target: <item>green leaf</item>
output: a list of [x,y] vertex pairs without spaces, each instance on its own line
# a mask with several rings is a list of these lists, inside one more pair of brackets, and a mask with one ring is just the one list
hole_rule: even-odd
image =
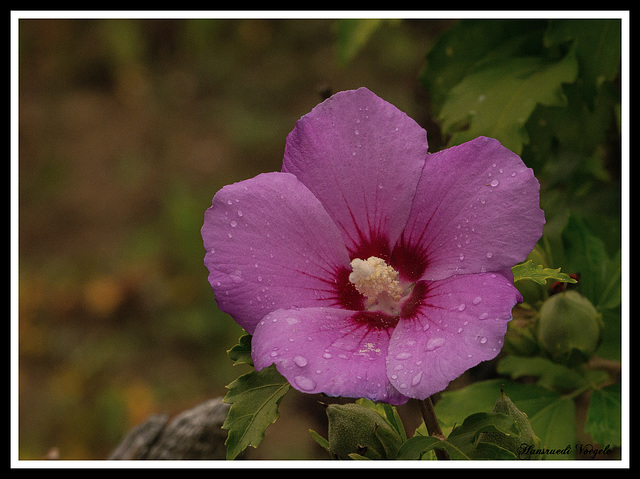
[[516,459],[513,454],[501,448],[477,442],[479,436],[484,432],[498,432],[504,434],[519,434],[519,429],[515,427],[513,419],[503,414],[498,414],[482,412],[469,415],[460,426],[454,429],[445,441],[434,437],[417,435],[404,442],[398,451],[397,459],[412,460],[420,459],[426,453],[434,449],[441,449],[447,451],[451,459],[456,460],[485,459]]
[[241,336],[239,340],[239,344],[235,345],[227,352],[230,358],[234,361],[233,365],[245,364],[249,365],[253,367],[253,361],[251,355],[251,335],[247,334]]
[[536,57],[523,57],[507,58],[487,65],[482,69],[470,74],[450,90],[439,114],[444,134],[452,135],[450,143],[454,145],[469,141],[479,136],[487,136],[497,139],[506,147],[519,154],[529,139],[526,131],[525,124],[537,105],[561,105],[565,102],[562,90],[563,83],[572,83],[577,77],[577,65],[574,55],[569,53],[560,61],[552,62]]
[[[502,387],[512,400],[516,407],[528,416],[533,429],[540,440],[540,447],[556,451],[556,454],[544,454],[541,459],[566,459],[573,458],[575,454],[574,446],[577,438],[576,425],[576,409],[573,400],[558,393],[533,384],[521,384],[502,379],[494,379],[483,381],[479,381],[460,389],[442,392],[441,398],[435,405],[436,415],[444,427],[460,424],[461,419],[474,412],[481,412],[491,410],[495,402],[496,392]],[[571,454],[561,454],[557,452],[566,450],[568,445],[571,450]]]
[[324,449],[328,452],[330,453],[330,449],[329,442],[326,438],[323,437],[315,431],[310,429],[309,432],[316,443],[317,443]]
[[356,453],[352,453],[348,455],[349,458],[353,460],[371,460],[371,459],[365,456]]
[[397,459],[402,460],[419,460],[423,454],[433,449],[436,445],[440,445],[441,441],[437,438],[429,436],[424,436],[416,435],[404,442],[397,452]]
[[570,391],[585,386],[587,382],[585,378],[576,370],[554,362],[549,359],[541,357],[520,357],[511,355],[505,357],[498,362],[497,371],[500,374],[504,374],[509,376],[513,379],[518,379],[524,377],[533,377],[538,378],[537,383],[540,386],[559,391]]
[[395,406],[385,403],[379,403],[363,398],[356,400],[357,405],[358,404],[378,412],[389,424],[397,433],[403,441],[407,439],[405,428]]
[[387,421],[384,412],[377,407],[369,407],[375,404],[365,399],[358,402],[343,404],[331,404],[326,409],[328,420],[328,441],[331,454],[339,458],[345,459],[351,454],[356,453],[372,459],[380,458],[385,459],[393,459],[402,443],[402,439],[395,428]]
[[575,455],[575,451],[574,447],[577,438],[576,425],[576,410],[574,401],[569,397],[559,396],[533,415],[529,415],[532,427],[540,439],[541,443],[540,448],[552,451],[561,451],[566,450],[569,445],[570,454],[558,453],[555,454],[551,453],[543,455],[541,459],[550,460],[559,460],[572,459]]
[[595,235],[587,225],[585,219],[572,212],[562,233],[562,238],[565,255],[568,265],[572,270],[580,273],[580,281],[579,290],[586,297],[599,309],[610,309],[619,306],[621,301],[621,257],[619,253],[611,260],[607,253],[604,241]]
[[541,265],[536,264],[531,260],[518,264],[511,268],[514,276],[514,282],[525,280],[530,280],[542,285],[546,284],[546,281],[550,279],[556,281],[572,283],[576,283],[576,280],[572,278],[568,275],[560,272],[560,268],[555,269],[549,268],[545,268]]
[[[575,408],[568,412],[568,416],[559,415],[551,418],[558,424],[558,431],[553,427],[548,427],[546,421],[564,399],[561,394],[533,384],[521,384],[503,379],[493,379],[484,381],[479,381],[460,389],[442,392],[441,398],[434,406],[438,418],[444,427],[450,427],[460,423],[466,416],[475,412],[482,412],[489,411],[494,407],[496,396],[502,387],[518,409],[526,414],[529,418],[533,429],[543,444],[552,444],[556,447],[564,447],[568,444],[575,444]],[[572,441],[566,442],[566,437],[573,437]]]
[[271,424],[276,421],[279,415],[278,406],[284,395],[290,388],[289,382],[276,370],[275,365],[271,366],[260,371],[253,371],[239,377],[228,386],[228,391],[223,401],[231,405],[222,428],[229,430],[227,439],[225,443],[227,447],[227,459],[234,459],[248,446],[256,447],[262,442],[266,428]]
[[575,47],[576,55],[580,68],[580,75],[585,89],[591,98],[604,81],[611,81],[615,79],[620,69],[621,47],[621,20],[617,19],[557,19],[550,21],[544,40],[546,45],[558,45],[564,42],[573,42]]
[[597,389],[592,392],[591,400],[587,413],[585,425],[585,431],[590,434],[594,441],[603,447],[607,445],[614,447],[621,445],[621,393],[620,384],[616,384],[601,389]]
[[517,459],[517,456],[513,453],[497,445],[489,443],[483,442],[479,442],[476,446],[476,448],[472,456],[472,459],[501,460],[512,460]]
[[371,36],[379,27],[383,21],[382,19],[341,19],[337,21],[337,40],[338,60],[341,65],[348,63],[360,50],[367,42]]
[[538,55],[542,48],[542,41],[547,20],[523,20],[465,19],[457,22],[452,28],[440,35],[427,55],[424,69],[421,75],[421,80],[425,88],[429,92],[435,112],[439,112],[450,89],[461,81],[468,75],[481,68],[488,63],[516,56]]

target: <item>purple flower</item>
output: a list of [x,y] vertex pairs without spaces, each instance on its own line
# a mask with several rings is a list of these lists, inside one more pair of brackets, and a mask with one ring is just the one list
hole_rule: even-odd
[[252,337],[252,355],[257,371],[275,363],[279,372],[298,390],[401,404],[409,398],[423,399],[446,388],[450,381],[478,363],[494,358],[501,349],[512,308],[521,298],[510,277],[510,267],[524,260],[542,234],[544,214],[539,207],[539,183],[519,157],[494,140],[484,137],[428,155],[426,131],[404,113],[365,88],[335,94],[301,118],[287,138],[282,171],[263,174],[220,189],[206,213],[202,233],[210,282],[221,310],[231,315]]

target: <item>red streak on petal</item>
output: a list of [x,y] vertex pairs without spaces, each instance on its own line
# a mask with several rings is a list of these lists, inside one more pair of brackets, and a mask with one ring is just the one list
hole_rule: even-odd
[[340,267],[336,273],[335,285],[336,297],[338,305],[344,309],[358,311],[364,309],[364,297],[358,292],[353,284],[349,280],[349,276],[351,272],[350,268],[344,267]]
[[384,261],[388,262],[390,257],[390,251],[389,240],[386,235],[373,231],[371,231],[368,239],[363,237],[360,233],[360,241],[358,245],[354,250],[350,251],[350,255],[351,259],[359,258],[365,260],[372,256],[374,256],[384,260]]
[[402,279],[411,282],[417,281],[423,274],[426,269],[428,262],[426,256],[426,252],[418,245],[408,245],[402,236],[400,240],[395,246],[391,255],[390,264],[399,274]]
[[400,315],[400,317],[405,318],[415,317],[417,313],[419,308],[423,305],[423,301],[426,296],[428,288],[426,281],[418,281],[415,285],[410,296],[403,305]]

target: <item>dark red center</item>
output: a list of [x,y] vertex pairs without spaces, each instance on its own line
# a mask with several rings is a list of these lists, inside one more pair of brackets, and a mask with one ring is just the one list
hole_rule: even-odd
[[365,297],[357,291],[355,287],[349,280],[350,268],[342,267],[336,272],[335,289],[338,306],[358,312],[353,316],[356,322],[371,328],[388,330],[393,329],[401,318],[414,317],[427,293],[427,283],[423,281],[417,281],[425,271],[427,264],[426,255],[422,249],[414,245],[410,245],[402,237],[392,252],[387,238],[383,235],[372,235],[369,240],[361,241],[356,249],[350,251],[350,259],[359,258],[365,260],[372,256],[383,259],[398,272],[401,280],[415,283],[410,295],[405,301],[399,315],[392,315],[377,311],[365,311]]

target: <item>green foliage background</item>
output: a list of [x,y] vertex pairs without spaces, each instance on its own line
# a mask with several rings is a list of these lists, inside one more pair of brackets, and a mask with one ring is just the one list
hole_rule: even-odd
[[[64,459],[104,459],[129,429],[154,413],[174,414],[211,397],[222,396],[246,366],[234,367],[226,353],[243,333],[230,318],[218,311],[206,278],[200,234],[203,214],[215,192],[226,184],[280,168],[285,138],[297,119],[320,101],[322,93],[366,86],[407,113],[427,129],[431,152],[482,134],[497,138],[519,154],[540,180],[547,223],[543,239],[531,259],[539,267],[582,275],[577,287],[603,314],[606,332],[597,357],[615,363],[621,359],[621,181],[620,132],[620,21],[278,20],[33,20],[20,20],[19,293],[19,456],[33,460],[51,454]],[[506,359],[472,371],[453,383],[435,407],[441,420],[450,426],[472,412],[469,401],[481,412],[489,411],[496,397],[494,380],[514,384],[508,394],[536,425],[559,429],[537,433],[542,439],[581,440],[619,441],[620,383],[596,374],[561,370],[560,365],[550,365],[529,337],[538,302],[544,301],[551,278],[515,317],[512,347]],[[280,405],[280,418],[268,428],[260,448],[246,450],[246,458],[321,459],[328,457],[307,432],[311,428],[326,436],[326,417],[316,398],[289,393]],[[398,408],[409,434],[421,424],[416,409]],[[556,386],[570,377],[575,387],[567,393]],[[581,418],[575,427],[549,418]],[[522,391],[535,387],[537,402]],[[580,393],[590,391],[590,403]]]

